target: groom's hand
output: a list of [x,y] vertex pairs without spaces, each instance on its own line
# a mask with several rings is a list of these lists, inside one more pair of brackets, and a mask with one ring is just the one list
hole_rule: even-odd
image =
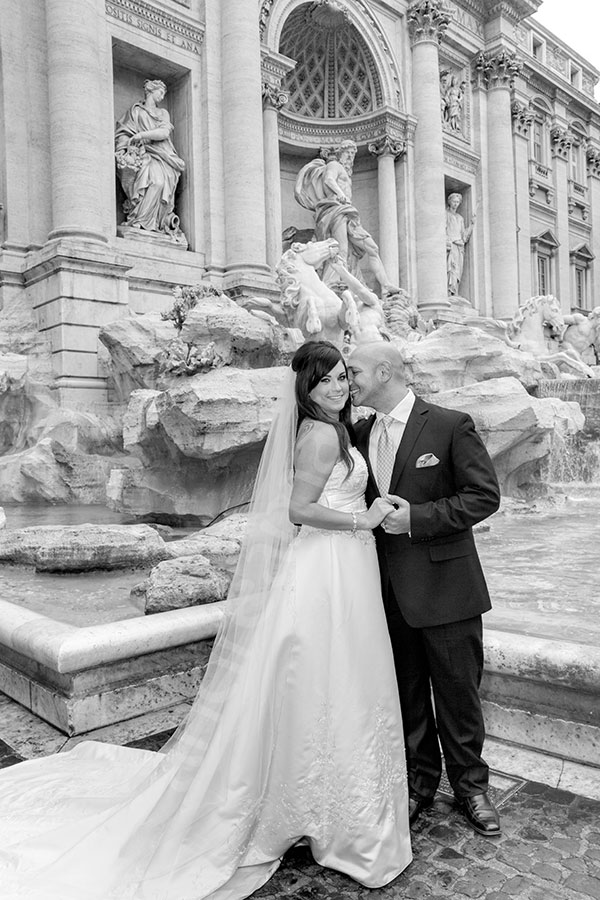
[[389,494],[384,498],[395,507],[394,511],[389,513],[384,520],[381,526],[386,533],[391,534],[397,534],[410,533],[410,505],[408,501],[398,496]]

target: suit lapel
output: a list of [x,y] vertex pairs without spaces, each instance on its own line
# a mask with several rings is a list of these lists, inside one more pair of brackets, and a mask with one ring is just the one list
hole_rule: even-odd
[[390,483],[390,493],[395,493],[396,486],[401,476],[409,456],[420,433],[426,423],[429,411],[427,406],[420,398],[416,398],[413,408],[409,416],[397,453]]

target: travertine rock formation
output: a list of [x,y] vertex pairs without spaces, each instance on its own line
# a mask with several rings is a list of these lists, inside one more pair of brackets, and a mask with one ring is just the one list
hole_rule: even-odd
[[106,525],[83,524],[75,526],[42,526],[11,530],[4,529],[0,533],[0,562],[34,566],[38,571],[73,572],[100,569],[144,568],[169,558],[165,543],[156,530],[146,525]]

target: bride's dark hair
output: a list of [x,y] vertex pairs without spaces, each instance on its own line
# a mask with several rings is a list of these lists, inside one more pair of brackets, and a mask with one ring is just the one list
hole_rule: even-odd
[[338,363],[342,362],[347,374],[347,368],[343,355],[335,345],[328,341],[306,341],[295,353],[291,363],[292,369],[296,374],[295,393],[298,412],[298,428],[306,417],[333,425],[337,433],[341,457],[350,472],[354,469],[354,462],[349,451],[353,432],[351,420],[351,401],[349,396],[339,416],[339,420],[333,420],[326,415],[319,405],[310,398],[310,393],[325,375],[329,374]]

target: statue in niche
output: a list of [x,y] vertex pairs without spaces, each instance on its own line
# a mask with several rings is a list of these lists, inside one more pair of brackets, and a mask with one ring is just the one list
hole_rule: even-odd
[[[364,260],[365,267],[370,271],[381,287],[382,295],[397,293],[399,289],[392,284],[384,268],[376,242],[362,224],[358,211],[352,202],[352,175],[357,146],[353,140],[345,140],[339,145],[321,151],[322,157],[311,161],[300,170],[295,184],[295,198],[300,205],[314,213],[315,219],[315,234],[317,242],[333,239],[338,243],[340,260],[346,269],[364,284],[359,261]],[[333,266],[326,266],[322,274],[323,281],[334,285],[339,280]]]
[[179,218],[174,211],[175,192],[181,174],[185,168],[185,162],[179,157],[171,140],[173,128],[168,111],[158,106],[166,95],[166,86],[161,80],[146,80],[144,84],[145,100],[135,102],[116,124],[115,139],[115,155],[118,174],[127,199],[123,205],[127,225],[145,232],[166,235],[175,242],[187,245],[186,238],[180,228]]
[[441,101],[442,119],[444,125],[451,131],[458,133],[462,131],[462,115],[465,87],[465,81],[459,83],[456,75],[445,71],[440,76]]
[[470,225],[466,226],[463,216],[457,212],[462,202],[462,194],[454,192],[447,197],[446,216],[446,240],[447,262],[447,280],[449,296],[457,296],[463,272],[464,264],[465,247],[471,236],[475,220],[476,214],[473,214]]

